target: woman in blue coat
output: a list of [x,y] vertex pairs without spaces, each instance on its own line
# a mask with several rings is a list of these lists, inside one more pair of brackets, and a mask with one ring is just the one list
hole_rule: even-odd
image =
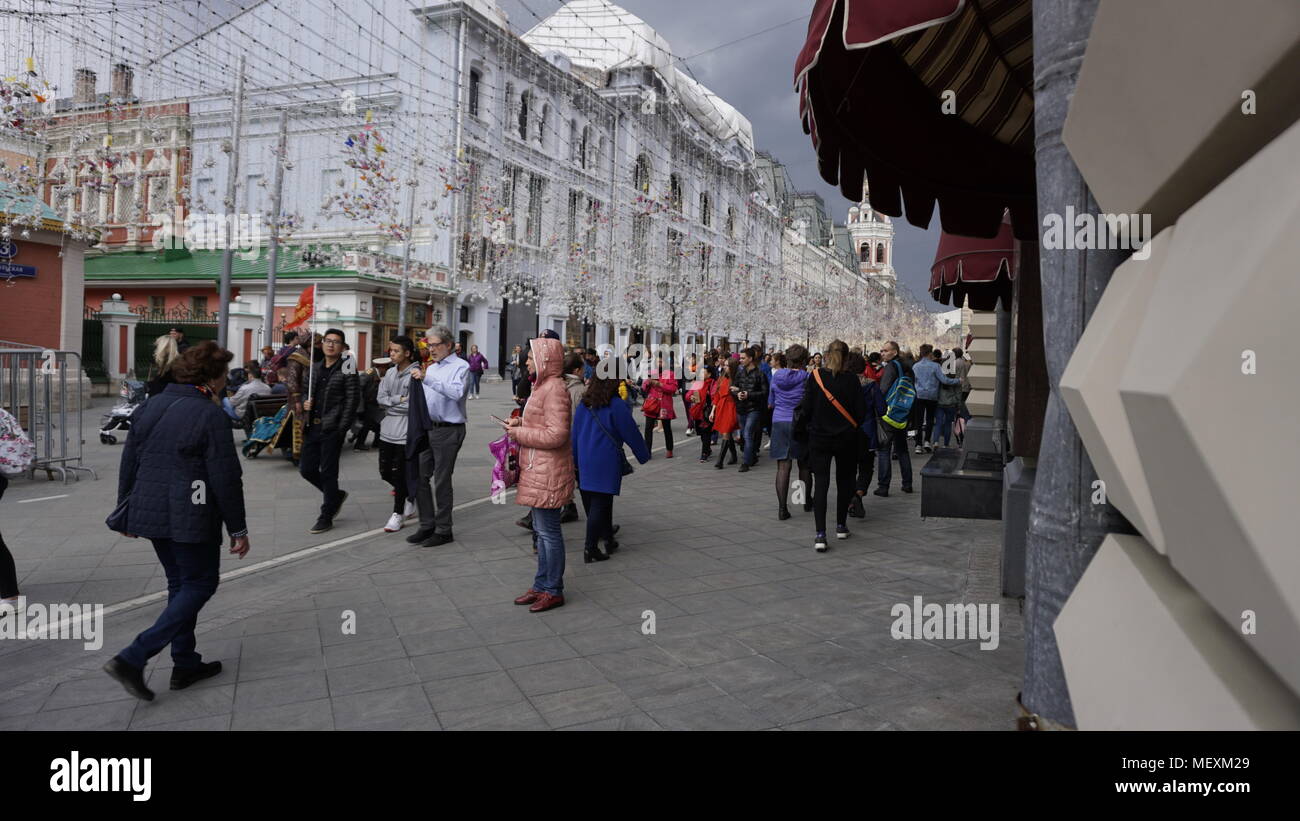
[[223,524],[232,539],[230,553],[243,557],[249,550],[240,466],[229,422],[219,403],[232,354],[207,340],[187,350],[172,366],[173,382],[138,410],[120,463],[118,504],[126,503],[125,518],[111,523],[129,537],[149,537],[167,576],[168,603],[156,622],[105,665],[104,670],[137,698],[152,700],[154,695],[144,682],[145,664],[170,644],[174,666],[169,687],[176,691],[221,672],[220,661],[204,662],[196,650],[195,628],[199,611],[217,589]]
[[599,540],[605,539],[612,554],[618,545],[613,540],[612,512],[614,496],[619,495],[622,478],[623,444],[629,445],[640,464],[650,461],[650,452],[628,406],[618,395],[619,380],[594,378],[573,413],[572,444],[580,491],[587,521],[584,562],[603,561],[610,557],[599,549]]

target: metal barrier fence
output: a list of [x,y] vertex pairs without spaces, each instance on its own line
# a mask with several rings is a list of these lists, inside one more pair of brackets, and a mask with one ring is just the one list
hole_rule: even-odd
[[[85,471],[97,479],[96,471],[81,464],[83,457],[83,389],[81,377],[81,356],[75,352],[15,346],[0,348],[0,405],[14,415],[36,446],[36,455],[28,474],[31,479],[39,469],[45,472],[51,481],[56,470],[66,484],[69,475],[79,479],[78,471]],[[70,389],[69,382],[75,382],[75,392]]]

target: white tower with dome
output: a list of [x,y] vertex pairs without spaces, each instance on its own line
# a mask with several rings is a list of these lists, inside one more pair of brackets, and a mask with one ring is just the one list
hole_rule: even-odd
[[864,177],[862,201],[849,209],[846,225],[858,263],[859,271],[864,278],[878,283],[892,292],[896,285],[896,274],[892,264],[892,248],[894,229],[889,217],[874,210],[870,203],[868,185]]

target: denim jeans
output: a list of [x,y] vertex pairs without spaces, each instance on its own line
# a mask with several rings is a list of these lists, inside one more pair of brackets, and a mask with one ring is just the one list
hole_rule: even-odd
[[565,548],[560,523],[563,508],[546,509],[533,507],[532,512],[534,539],[537,549],[538,569],[532,588],[537,591],[558,595],[563,594],[563,577],[565,566]]
[[741,430],[745,443],[743,463],[747,465],[755,464],[761,436],[761,430],[764,414],[763,410],[755,410],[740,415]]
[[888,490],[891,482],[891,451],[897,453],[903,488],[912,488],[912,470],[906,430],[896,430],[890,427],[888,432],[882,432],[878,447],[877,458],[878,488]]
[[170,644],[174,666],[179,669],[192,669],[201,665],[201,656],[195,651],[196,641],[194,633],[198,614],[203,606],[216,591],[219,579],[220,543],[210,544],[180,543],[165,539],[153,539],[152,544],[165,571],[168,593],[167,605],[152,627],[139,634],[130,646],[118,654],[119,659],[142,670],[149,660]]
[[957,410],[957,406],[938,406],[932,441],[937,443],[942,433],[944,447],[948,446],[951,436]]
[[476,371],[470,371],[471,383],[471,394],[477,396],[480,392],[480,385],[482,374],[482,372]]

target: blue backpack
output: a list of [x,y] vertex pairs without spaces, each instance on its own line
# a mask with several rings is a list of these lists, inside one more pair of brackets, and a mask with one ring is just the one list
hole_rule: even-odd
[[901,363],[895,359],[892,364],[898,366],[898,376],[891,386],[885,398],[887,407],[884,415],[881,416],[881,421],[893,428],[903,431],[907,426],[911,409],[916,398],[916,394],[913,378],[906,374]]

